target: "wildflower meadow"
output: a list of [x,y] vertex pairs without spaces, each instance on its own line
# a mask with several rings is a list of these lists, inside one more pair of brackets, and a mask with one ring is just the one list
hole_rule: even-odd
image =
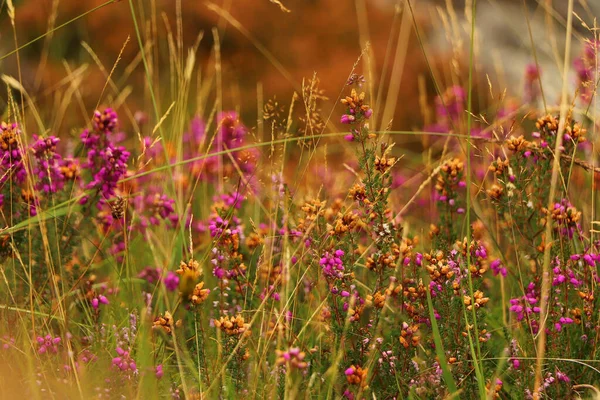
[[[600,181],[597,85],[600,80],[598,27],[592,1],[414,1],[352,1],[348,12],[328,18],[335,37],[308,26],[291,28],[301,5],[293,0],[210,1],[115,0],[92,2],[69,19],[62,15],[74,6],[70,0],[39,1],[38,7],[49,7],[42,30],[35,35],[35,1],[6,0],[0,6],[3,26],[0,37],[0,350],[0,398],[13,399],[569,399],[600,398],[600,235],[596,206]],[[513,51],[488,58],[484,10],[518,9],[503,29],[519,24],[531,34],[522,37],[525,63]],[[290,35],[288,51],[275,50],[239,19],[257,7],[267,9],[261,29],[271,35]],[[317,67],[300,75],[288,71],[296,52],[306,59],[330,57],[336,71],[325,80]],[[355,62],[335,65],[337,55],[291,39],[305,36],[339,41],[339,49]],[[269,19],[287,19],[291,30],[269,31]],[[256,58],[270,65],[268,78],[256,72]],[[194,6],[210,18],[194,26]],[[538,19],[546,31],[544,42],[534,38]],[[369,32],[383,30],[388,41],[370,40]],[[390,23],[368,24],[374,14]],[[332,1],[313,1],[316,11]]]

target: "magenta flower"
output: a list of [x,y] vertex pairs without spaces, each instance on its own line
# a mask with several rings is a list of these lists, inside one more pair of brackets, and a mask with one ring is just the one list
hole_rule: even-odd
[[35,141],[31,149],[34,155],[36,162],[33,172],[37,179],[36,188],[41,191],[47,193],[56,193],[64,187],[64,176],[62,172],[62,163],[61,156],[56,153],[56,146],[59,141],[58,137],[50,136],[46,138],[42,138],[35,135],[33,137]]
[[83,165],[84,168],[89,170],[92,176],[91,181],[86,184],[86,189],[96,189],[101,193],[103,197],[99,203],[100,207],[104,204],[104,199],[109,199],[114,196],[118,181],[126,175],[127,169],[127,163],[131,154],[124,147],[120,146],[116,146],[115,141],[111,134],[113,133],[117,123],[117,114],[111,109],[107,109],[102,113],[96,111],[94,115],[93,130],[91,131],[86,129],[81,135],[81,139],[85,149],[87,150],[87,160]]
[[116,350],[118,357],[114,357],[112,360],[112,365],[119,369],[120,371],[125,372],[130,372],[137,373],[137,367],[135,362],[132,358],[129,351],[124,351],[121,347],[117,347]]
[[21,132],[17,124],[11,124],[9,125],[3,122],[0,126],[0,184],[10,179],[11,179],[18,183],[24,183],[27,173],[23,163],[23,159],[22,146],[20,142],[20,138]]
[[145,279],[148,283],[153,284],[161,280],[162,271],[160,268],[150,267],[152,266],[147,266],[138,274],[138,278]]
[[98,295],[91,300],[92,307],[97,310],[98,309],[100,304],[107,305],[109,304],[109,300],[103,295]]
[[163,367],[162,364],[160,364],[155,367],[155,375],[157,379],[161,379],[164,375]]
[[39,346],[38,349],[38,353],[41,354],[49,353],[56,354],[58,351],[58,347],[61,342],[61,337],[53,337],[50,333],[44,337],[37,336],[37,341]]
[[507,268],[503,266],[500,259],[496,259],[490,263],[490,268],[495,276],[499,275],[499,274],[503,276],[504,278],[507,274]]
[[163,282],[167,290],[171,291],[175,291],[178,287],[179,283],[179,276],[175,273],[171,271],[169,271],[167,275],[163,280]]
[[345,269],[341,257],[345,256],[342,250],[338,249],[333,252],[333,254],[326,252],[322,257],[319,262],[321,266],[323,273],[326,277],[339,278],[343,278],[343,273]]

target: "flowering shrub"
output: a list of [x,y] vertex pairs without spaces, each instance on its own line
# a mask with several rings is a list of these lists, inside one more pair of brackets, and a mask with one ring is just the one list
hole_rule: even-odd
[[[420,146],[429,161],[418,167],[419,188],[408,186],[415,161],[405,160],[392,139],[394,132],[374,130],[378,117],[363,86],[369,84],[363,75],[351,74],[337,110],[344,140],[328,139],[326,147],[319,144],[329,123],[320,108],[327,99],[316,78],[305,82],[287,113],[275,99],[264,104],[262,128],[270,124],[272,141],[261,142],[256,129],[243,123],[238,112],[213,110],[206,118],[193,116],[185,132],[185,111],[180,109],[171,133],[157,135],[163,119],[149,133],[141,114],[135,114],[138,136],[124,128],[114,108],[97,111],[75,139],[57,134],[29,134],[17,123],[0,124],[0,214],[6,227],[0,231],[0,314],[10,322],[0,329],[0,359],[22,378],[27,396],[41,391],[55,397],[129,398],[170,397],[177,399],[249,396],[260,398],[330,397],[350,399],[386,398],[574,398],[576,391],[600,384],[596,366],[600,326],[596,292],[600,260],[594,206],[599,170],[595,166],[595,122],[575,105],[590,105],[597,44],[592,42],[575,64],[580,98],[562,116],[552,107],[539,111],[541,69],[530,64],[526,70],[522,108],[507,100],[496,110],[471,121],[468,89],[453,84],[430,103],[434,117],[423,129]],[[328,146],[342,148],[344,169],[329,161],[327,152],[313,171],[309,159]],[[292,177],[286,173],[292,162],[298,162]]]

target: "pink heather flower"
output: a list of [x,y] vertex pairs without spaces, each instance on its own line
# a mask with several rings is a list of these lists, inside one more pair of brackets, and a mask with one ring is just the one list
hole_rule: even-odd
[[415,264],[418,266],[422,266],[422,262],[423,256],[421,253],[416,253],[415,258]]
[[353,375],[355,371],[353,367],[349,367],[349,368],[345,370],[345,375],[348,376]]
[[591,254],[586,254],[583,256],[583,260],[589,265],[587,266],[595,267],[595,262]]
[[36,188],[45,193],[56,193],[64,187],[64,177],[61,171],[62,163],[61,156],[56,153],[56,147],[59,141],[58,137],[52,136],[42,138],[36,135],[33,135],[34,142],[31,149],[37,162],[32,172],[37,179]]
[[206,132],[206,125],[204,121],[199,117],[194,117],[190,122],[189,129],[190,130],[183,135],[183,142],[187,144],[194,145],[196,146],[202,143],[205,138]]
[[162,271],[160,268],[156,267],[147,266],[138,274],[138,278],[145,279],[148,283],[153,284],[160,281],[161,275],[162,275]]
[[490,268],[495,276],[499,274],[503,276],[504,278],[507,274],[507,268],[503,266],[500,259],[496,259],[490,263]]
[[5,350],[9,350],[10,348],[15,346],[15,339],[12,337],[7,336],[9,335],[4,335],[1,341],[3,343],[2,348]]
[[345,390],[343,394],[344,397],[349,400],[354,400],[355,398],[353,393],[349,390]]
[[161,379],[164,375],[163,367],[162,364],[160,364],[155,367],[155,375],[157,379]]
[[343,265],[342,257],[344,256],[344,252],[339,249],[333,252],[333,254],[326,252],[322,257],[319,262],[322,269],[323,273],[326,277],[337,278],[342,278],[345,269]]
[[93,308],[97,310],[98,309],[100,304],[107,305],[109,304],[109,300],[103,295],[100,294],[92,299],[91,303]]
[[39,346],[38,349],[38,353],[41,354],[49,353],[56,354],[58,351],[58,346],[61,341],[61,337],[53,337],[50,333],[44,337],[37,337],[37,341]]
[[218,125],[219,129],[215,141],[218,144],[224,145],[229,149],[233,149],[241,146],[247,133],[247,128],[240,122],[238,114],[232,111],[221,112],[217,117]]
[[120,347],[117,347],[116,350],[118,357],[114,357],[112,360],[112,365],[119,369],[120,371],[125,372],[130,372],[137,373],[137,367],[135,361],[131,358],[130,351],[125,350]]
[[355,117],[353,115],[345,114],[343,115],[342,116],[340,122],[343,124],[350,124],[354,122],[355,121]]
[[159,226],[162,221],[166,221],[173,227],[176,225],[179,219],[175,211],[175,201],[164,194],[159,193],[162,189],[158,187],[147,188],[146,193],[133,198],[132,202],[140,218],[140,225],[144,228],[151,226]]
[[557,371],[556,373],[556,377],[558,380],[563,382],[568,383],[570,382],[570,378],[567,375],[560,371]]
[[85,364],[96,361],[98,357],[94,354],[88,349],[84,349],[78,356],[78,360]]
[[112,133],[116,128],[118,121],[118,117],[116,112],[111,108],[107,108],[102,112],[95,110],[93,117],[93,122],[92,120],[94,130],[105,133]]
[[436,115],[438,120],[446,129],[450,126],[452,121],[455,122],[459,119],[464,112],[464,108],[466,96],[465,90],[459,86],[452,86],[447,89],[441,97],[438,96],[435,101],[436,105]]
[[112,134],[116,128],[117,120],[117,115],[112,109],[108,108],[101,114],[98,110],[94,113],[93,130],[84,130],[81,135],[81,140],[87,153],[87,161],[81,166],[92,174],[92,180],[85,185],[86,189],[97,189],[102,195],[99,206],[103,205],[105,199],[109,199],[115,195],[115,190],[120,179],[126,175],[127,171],[127,163],[131,154],[124,147],[115,145],[116,141]]
[[167,275],[163,280],[163,282],[167,290],[171,291],[175,291],[178,287],[179,283],[179,276],[175,273],[173,271],[169,271]]
[[23,163],[23,157],[22,148],[20,144],[20,138],[21,132],[17,124],[7,124],[3,122],[0,125],[0,183],[4,183],[9,179],[21,183],[26,179],[27,172]]

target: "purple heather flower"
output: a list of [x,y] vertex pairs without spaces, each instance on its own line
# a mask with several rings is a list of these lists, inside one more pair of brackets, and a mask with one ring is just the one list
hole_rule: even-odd
[[137,367],[135,362],[132,358],[129,351],[124,350],[120,347],[117,347],[116,350],[118,357],[114,357],[112,360],[112,365],[119,369],[120,371],[125,372],[129,372],[137,373]]
[[415,258],[415,264],[418,266],[422,266],[422,262],[423,256],[421,253],[416,253]]
[[179,283],[179,277],[175,272],[171,271],[169,271],[165,278],[164,276],[163,282],[167,290],[171,291],[175,291],[178,287]]
[[160,364],[155,367],[155,375],[157,379],[161,379],[163,377],[164,373],[162,364]]
[[189,127],[189,131],[184,134],[182,139],[184,143],[196,146],[202,143],[205,138],[206,134],[206,125],[204,121],[199,117],[194,117],[190,122]]
[[490,263],[490,268],[495,276],[499,274],[501,274],[504,278],[507,274],[507,268],[503,266],[500,259],[496,259]]
[[54,136],[50,136],[46,138],[42,138],[35,135],[33,137],[35,141],[31,147],[36,163],[33,172],[37,179],[36,188],[41,191],[47,193],[55,193],[62,189],[64,185],[64,176],[62,172],[62,165],[61,156],[55,152],[59,139]]
[[159,226],[162,220],[167,221],[173,227],[176,225],[179,219],[177,214],[175,211],[175,201],[164,194],[159,193],[159,188],[153,188],[148,189],[147,194],[142,194],[133,198],[132,202],[140,218],[140,225],[142,230],[150,226]]
[[344,397],[348,400],[354,400],[355,398],[354,394],[350,391],[351,390],[346,389],[343,394]]
[[3,343],[2,348],[5,350],[9,350],[10,348],[15,346],[15,339],[12,337],[7,336],[9,335],[4,335],[2,339],[0,341],[1,342]]
[[511,363],[513,368],[515,369],[519,369],[520,367],[520,361],[517,359],[514,358],[510,360]]
[[54,354],[58,352],[58,346],[61,342],[61,337],[53,337],[50,333],[44,337],[37,336],[37,341],[39,346],[38,351],[39,354],[52,353]]
[[451,125],[451,121],[456,122],[460,118],[464,111],[464,106],[466,98],[466,92],[461,86],[452,86],[446,90],[442,97],[436,97],[436,114],[438,119],[446,129]]
[[159,268],[155,267],[147,266],[138,274],[138,278],[145,279],[148,283],[152,284],[158,282],[160,279],[162,274],[162,270]]
[[[127,163],[131,154],[124,147],[120,146],[116,146],[115,141],[110,134],[114,131],[117,121],[116,113],[110,109],[106,109],[103,113],[95,112],[94,117],[94,131],[86,130],[81,134],[81,139],[87,152],[87,160],[82,166],[90,171],[92,175],[92,180],[86,184],[86,189],[96,189],[101,192],[103,199],[108,199],[114,196],[117,185],[120,179],[126,175],[127,169]],[[98,206],[102,207],[104,201],[100,201]]]
[[19,137],[21,132],[17,124],[7,124],[3,122],[0,125],[0,183],[4,182],[9,178],[21,184],[25,180],[27,173],[23,163],[23,155]]
[[107,108],[102,112],[96,110],[94,113],[92,122],[94,128],[97,132],[112,133],[116,128],[118,121],[118,117],[116,112],[111,108]]
[[570,382],[570,378],[567,375],[560,371],[557,371],[556,373],[556,377],[558,380],[563,382],[568,383]]
[[345,269],[341,258],[344,254],[343,250],[338,249],[333,252],[333,254],[326,252],[322,257],[319,262],[321,266],[323,273],[326,277],[337,278],[342,278]]
[[350,124],[354,122],[355,121],[355,117],[353,115],[343,114],[340,121],[343,124]]
[[109,300],[103,295],[99,295],[95,297],[94,297],[91,302],[93,308],[97,310],[98,309],[100,304],[107,305],[109,304]]

